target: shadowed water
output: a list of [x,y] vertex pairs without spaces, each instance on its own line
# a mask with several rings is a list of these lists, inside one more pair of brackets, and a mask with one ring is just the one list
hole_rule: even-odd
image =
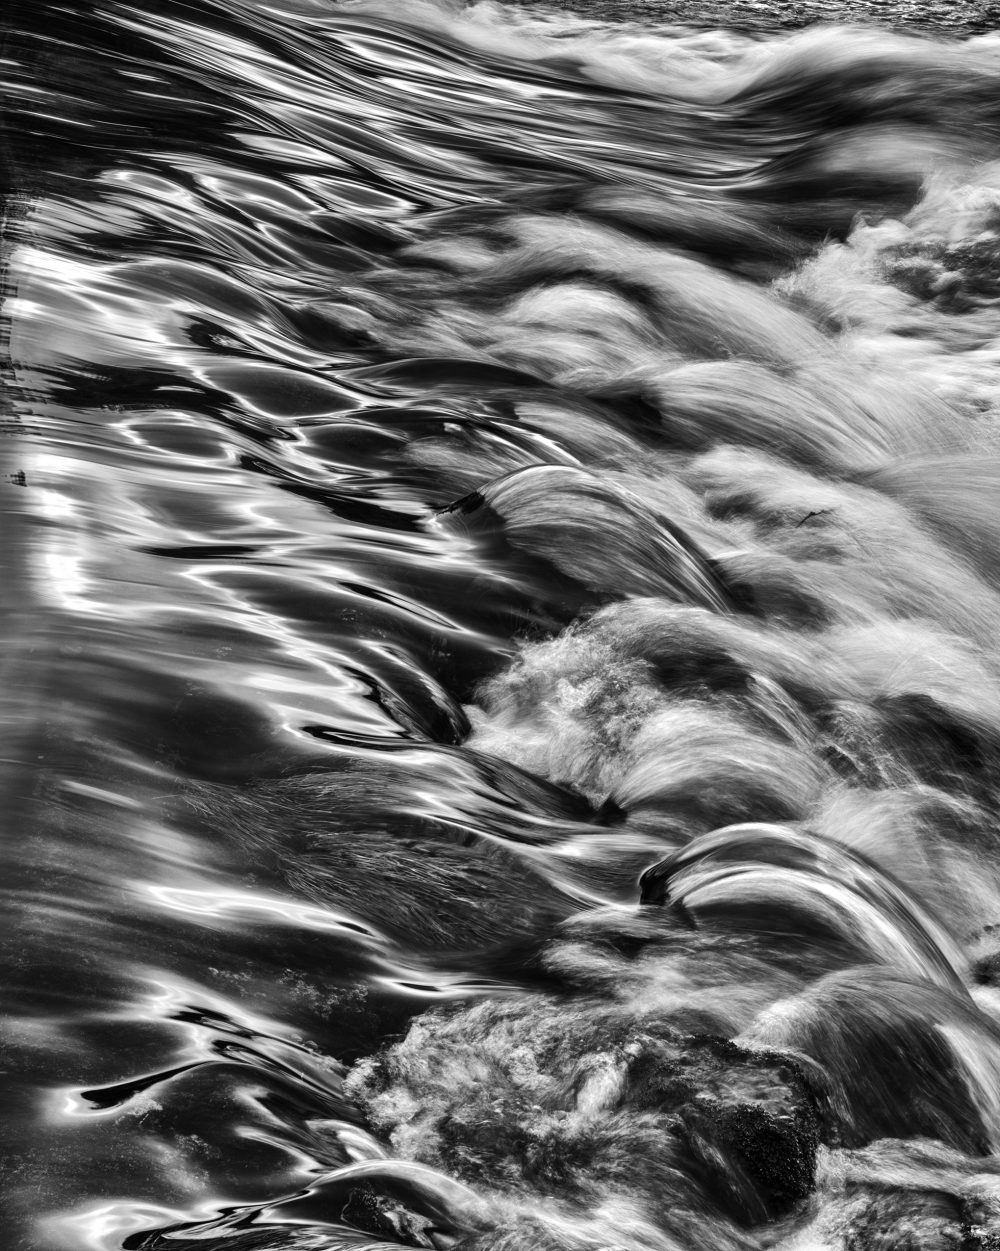
[[488,1251],[932,1251],[1000,1246],[1000,209],[1000,41],[978,9],[938,16],[866,5],[867,25],[737,32],[721,13],[586,12],[421,2],[78,3],[17,5],[4,38],[6,408],[0,425],[2,850],[6,1246],[33,1251],[262,1251],[409,1246]]

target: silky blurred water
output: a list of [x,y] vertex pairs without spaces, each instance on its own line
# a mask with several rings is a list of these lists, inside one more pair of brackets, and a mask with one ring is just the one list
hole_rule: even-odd
[[232,0],[149,3],[18,4],[4,21],[5,367],[0,447],[5,1139],[3,1246],[15,1248],[643,1247],[990,1248],[1000,1237],[1000,1067],[995,928],[1000,922],[999,458],[1000,42],[983,7],[874,6],[829,16],[863,23],[789,31],[789,14],[704,8]]

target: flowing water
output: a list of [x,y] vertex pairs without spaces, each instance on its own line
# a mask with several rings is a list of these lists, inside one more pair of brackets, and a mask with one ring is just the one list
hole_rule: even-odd
[[413,1246],[488,1251],[987,1251],[1000,1243],[1000,47],[986,7],[854,6],[861,24],[789,29],[789,9],[638,4],[516,8],[393,0],[36,0],[7,11],[4,50],[6,404],[0,429],[4,1066],[3,1247],[36,1251],[266,1251]]

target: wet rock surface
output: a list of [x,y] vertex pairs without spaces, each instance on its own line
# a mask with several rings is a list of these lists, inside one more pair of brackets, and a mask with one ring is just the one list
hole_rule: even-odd
[[596,1002],[578,1008],[577,1029],[567,1030],[564,1012],[541,1000],[531,1012],[487,1003],[459,1012],[438,1012],[416,1021],[406,1039],[357,1066],[348,1084],[378,1133],[387,1134],[397,1151],[487,1191],[516,1195],[573,1195],[594,1209],[611,1196],[630,1191],[646,1217],[685,1235],[685,1214],[708,1213],[739,1228],[785,1216],[812,1190],[821,1131],[814,1094],[799,1064],[782,1053],[749,1050],[715,1036],[683,1033],[655,1016],[624,1021]]
[[807,1216],[792,1236],[778,1243],[782,1251],[819,1247],[827,1251],[996,1251],[1000,1244],[1000,1182],[995,1157],[975,1161],[928,1139],[885,1139],[859,1151],[821,1151],[818,1163],[818,1185]]
[[433,1247],[435,1243],[429,1231],[429,1221],[409,1211],[405,1207],[381,1194],[370,1183],[353,1190],[340,1216],[343,1221],[362,1230],[414,1247]]

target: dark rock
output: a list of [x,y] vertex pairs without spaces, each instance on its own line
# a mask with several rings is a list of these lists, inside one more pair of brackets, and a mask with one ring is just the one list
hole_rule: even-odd
[[821,1130],[812,1083],[794,1059],[774,1051],[752,1051],[716,1036],[684,1034],[660,1016],[624,1016],[598,1001],[565,1003],[539,999],[533,1004],[482,1003],[461,1011],[428,1014],[416,1022],[405,1040],[358,1066],[347,1084],[378,1132],[389,1135],[398,1151],[482,1188],[567,1198],[594,1210],[608,1197],[625,1192],[636,1194],[649,1217],[684,1238],[699,1212],[734,1230],[789,1214],[813,1188]]
[[414,1247],[431,1247],[435,1245],[428,1234],[429,1222],[376,1190],[371,1184],[366,1184],[353,1190],[341,1214],[343,1221],[360,1229]]

